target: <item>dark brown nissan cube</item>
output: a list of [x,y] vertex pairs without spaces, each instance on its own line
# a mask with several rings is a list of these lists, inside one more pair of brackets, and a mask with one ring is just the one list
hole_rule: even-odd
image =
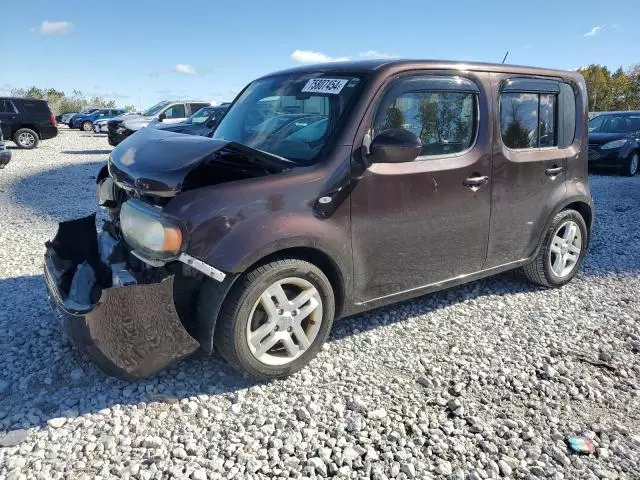
[[287,376],[311,361],[327,338],[334,319],[520,267],[531,281],[549,287],[560,287],[577,275],[587,250],[593,214],[587,175],[587,105],[584,78],[578,73],[502,65],[396,60],[331,64],[299,68],[269,75],[250,83],[236,99],[211,139],[145,128],[118,145],[97,178],[97,197],[107,219],[96,229],[96,215],[61,223],[56,237],[46,245],[45,272],[52,306],[75,340],[106,372],[129,380],[147,376],[199,348],[210,354],[215,349],[235,368],[265,379]]

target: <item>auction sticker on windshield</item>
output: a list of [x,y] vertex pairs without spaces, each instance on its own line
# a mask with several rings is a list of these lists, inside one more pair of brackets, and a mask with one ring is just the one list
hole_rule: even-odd
[[302,92],[325,93],[335,94],[339,94],[340,92],[349,81],[346,79],[339,79],[319,78],[309,80],[305,86],[303,87]]

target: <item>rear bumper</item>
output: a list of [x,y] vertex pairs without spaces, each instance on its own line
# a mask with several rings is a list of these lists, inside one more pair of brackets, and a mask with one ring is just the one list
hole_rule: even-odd
[[11,155],[12,155],[10,150],[0,150],[0,168],[4,168],[10,161],[11,159]]
[[[61,223],[57,234],[53,241],[47,242],[44,265],[44,273],[50,305],[77,347],[84,352],[107,374],[127,380],[134,380],[150,376],[170,364],[191,354],[199,347],[199,343],[186,330],[180,320],[174,304],[174,276],[167,276],[156,283],[134,284],[100,289],[97,280],[89,290],[100,290],[98,299],[95,303],[78,301],[69,294],[74,275],[78,275],[82,251],[89,252],[85,257],[90,257],[92,249],[89,245],[98,243],[98,255],[103,256],[95,229],[95,215],[85,218]],[[65,249],[74,244],[86,244],[66,255]],[[102,265],[107,269],[114,271],[114,265]],[[85,258],[83,263],[92,263],[95,259]],[[90,231],[94,232],[91,239]]]
[[55,126],[45,126],[40,128],[38,132],[38,133],[41,140],[45,140],[55,138],[58,134],[58,128]]

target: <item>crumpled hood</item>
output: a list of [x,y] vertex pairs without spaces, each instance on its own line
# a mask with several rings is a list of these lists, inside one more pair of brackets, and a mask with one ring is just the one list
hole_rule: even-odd
[[[135,190],[142,194],[170,197],[184,190],[231,181],[267,175],[284,171],[297,166],[294,162],[246,146],[238,143],[211,139],[207,137],[186,135],[153,128],[144,128],[127,138],[113,150],[109,159],[109,173],[120,187],[130,190]],[[191,175],[197,168],[198,172]]]

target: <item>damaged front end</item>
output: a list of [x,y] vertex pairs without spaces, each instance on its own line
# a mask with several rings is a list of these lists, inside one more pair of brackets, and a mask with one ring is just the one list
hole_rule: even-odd
[[[291,162],[242,145],[147,128],[126,140],[111,153],[108,164],[97,174],[97,202],[108,216],[101,230],[96,230],[96,215],[60,223],[56,237],[46,244],[44,271],[51,305],[63,321],[77,346],[88,353],[107,374],[130,380],[146,377],[201,347],[210,354],[217,313],[222,301],[238,274],[222,271],[189,254],[189,227],[165,208],[181,192],[283,172],[293,167]],[[213,279],[217,309],[204,318],[199,317],[197,305],[202,285]]]
[[115,231],[109,231],[113,224],[106,222],[104,231],[96,231],[95,214],[87,217],[60,223],[58,232],[53,240],[46,243],[44,271],[51,305],[78,348],[86,352],[106,374],[129,380],[133,380],[149,376],[175,361],[191,354],[199,347],[199,342],[188,332],[179,316],[174,295],[176,289],[175,278],[180,272],[165,268],[150,268],[131,255]]

